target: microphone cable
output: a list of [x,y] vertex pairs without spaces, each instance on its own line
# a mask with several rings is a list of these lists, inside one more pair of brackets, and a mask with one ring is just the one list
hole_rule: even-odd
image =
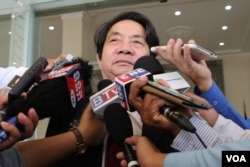
[[194,133],[198,139],[204,147],[205,148],[207,148],[206,144],[204,142],[198,134],[199,133],[195,132]]
[[198,139],[205,148],[207,148],[206,144],[204,142],[198,134],[195,127],[193,125],[189,120],[190,119],[188,119],[183,116],[178,112],[173,110],[174,109],[171,109],[167,106],[162,106],[160,109],[160,113],[167,117],[170,120],[180,127],[182,129],[195,134]]

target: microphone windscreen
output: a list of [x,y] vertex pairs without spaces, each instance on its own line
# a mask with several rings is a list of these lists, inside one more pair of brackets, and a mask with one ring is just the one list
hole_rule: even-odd
[[106,125],[107,129],[108,132],[112,139],[120,146],[125,139],[126,138],[132,136],[133,134],[132,124],[130,119],[125,109],[118,103],[115,103],[111,104],[105,109],[104,114],[104,121]]
[[[20,98],[16,100],[12,103],[7,106],[5,111],[6,113],[6,119],[7,119],[16,115],[20,112],[27,114],[28,109],[32,107],[35,109],[40,119],[53,116],[59,113],[63,114],[64,113],[69,113],[73,115],[74,111],[75,111],[80,107],[76,106],[75,109],[72,105],[71,98],[69,93],[68,84],[65,76],[61,76],[63,77],[58,77],[46,80],[40,82],[31,89],[27,94],[27,99]],[[87,93],[83,94],[84,98],[89,94],[93,92],[90,86],[90,82],[92,71],[92,65],[88,64],[88,61],[85,61],[79,58],[76,58],[69,63],[64,65],[67,66],[72,64],[76,64],[78,63],[81,67],[81,71],[83,78],[84,88],[89,87]],[[79,106],[81,103],[79,101]]]
[[99,91],[105,88],[113,83],[111,80],[107,79],[104,79],[100,81],[97,86],[97,90]]
[[151,56],[143,56],[141,57],[136,61],[134,65],[134,69],[138,68],[142,68],[148,71],[153,74],[159,74],[164,73],[164,70],[161,64],[160,63],[155,57]]
[[51,80],[47,80],[39,84],[39,86],[34,87],[31,92],[27,94],[27,99],[23,101],[23,98],[20,98],[14,101],[14,102],[7,106],[5,111],[7,117],[16,115],[16,113],[21,112],[27,114],[28,109],[32,107],[35,109],[40,119],[53,115],[53,113],[58,112],[63,112],[64,110],[69,111],[67,110],[72,110],[70,99],[68,93],[67,84],[64,77],[60,77],[59,78],[55,78]]

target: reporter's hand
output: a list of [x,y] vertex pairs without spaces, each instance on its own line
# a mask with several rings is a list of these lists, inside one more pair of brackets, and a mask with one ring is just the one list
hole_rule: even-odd
[[1,95],[0,98],[0,109],[1,111],[8,102],[8,94],[3,94],[5,95]]
[[54,64],[58,62],[60,60],[66,57],[68,55],[64,53],[61,54],[55,58],[47,58],[48,64],[43,71],[45,72],[51,70],[53,68]]
[[88,147],[89,146],[95,146],[101,144],[104,138],[106,133],[107,133],[105,124],[104,123],[103,119],[95,114],[94,113],[90,104],[88,104],[82,115],[78,128],[80,131],[83,137],[86,139]]
[[28,112],[28,116],[24,115],[26,114],[20,113],[17,116],[17,118],[19,123],[24,126],[24,132],[20,132],[16,126],[7,122],[1,122],[1,128],[8,133],[9,133],[9,137],[1,143],[0,144],[0,151],[4,150],[10,147],[16,143],[17,142],[24,139],[28,138],[32,136],[35,129],[37,125],[39,120],[38,116],[33,108],[30,108]]
[[175,136],[179,133],[180,129],[177,125],[168,119],[162,114],[159,112],[161,107],[164,105],[171,106],[169,107],[174,107],[175,105],[164,100],[154,95],[147,93],[142,100],[142,97],[138,94],[140,94],[141,88],[143,86],[147,83],[147,77],[143,77],[138,79],[131,84],[129,96],[129,103],[135,107],[141,116],[142,122],[150,126],[161,129],[165,130],[168,133],[174,136]]
[[[219,115],[217,111],[213,108],[212,108],[208,110],[202,109],[198,109],[194,110],[197,111],[202,117],[203,118],[207,121],[210,126],[213,127],[218,119]],[[204,102],[208,103],[207,100],[190,92],[186,92],[185,94],[190,97],[198,100]]]
[[[212,84],[212,75],[210,70],[207,66],[205,60],[194,60],[191,58],[190,49],[188,46],[184,46],[184,50],[182,54],[181,47],[183,45],[183,41],[181,39],[177,39],[176,42],[174,39],[170,39],[167,44],[167,49],[165,50],[159,47],[156,48],[159,55],[168,62],[174,65],[182,72],[188,76],[195,84],[202,93],[206,92],[211,86]],[[195,41],[190,39],[188,43],[195,43]]]
[[[166,154],[161,153],[151,141],[149,141],[146,137],[140,136],[135,136],[137,135],[129,137],[125,140],[128,144],[137,146],[136,147],[136,151],[137,157],[139,164],[140,167],[162,167],[166,156]],[[117,159],[121,160],[121,166],[123,167],[127,166],[127,163],[124,156],[123,152],[120,152],[116,154]]]

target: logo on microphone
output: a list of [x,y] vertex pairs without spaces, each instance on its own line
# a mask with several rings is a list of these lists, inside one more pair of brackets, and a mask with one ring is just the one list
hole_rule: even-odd
[[141,68],[138,68],[125,74],[123,74],[117,77],[117,81],[118,80],[123,83],[126,83],[134,81],[135,79],[145,75],[147,75],[150,73],[146,70]]
[[128,96],[130,88],[130,84],[136,79],[140,77],[149,75],[152,73],[150,73],[146,70],[142,68],[138,68],[125,74],[123,74],[115,78],[115,82],[117,87],[118,97],[119,95],[121,105],[127,110],[129,111],[133,111],[134,110],[132,106],[129,105],[128,100]]
[[111,101],[111,99],[116,98],[117,96],[117,92],[116,85],[113,83],[102,91],[101,91],[94,95],[90,97],[90,101],[94,110],[101,107],[105,103]]
[[121,83],[116,82],[117,91],[118,97],[119,97],[121,106],[127,110],[129,110],[128,102],[126,97],[125,94],[126,96],[126,91]]
[[84,81],[83,82],[81,71],[80,73],[81,67],[78,65],[80,64],[76,64],[71,66],[72,68],[67,72],[66,79],[69,93],[71,102],[73,108],[75,108],[79,101],[80,101],[85,98]]

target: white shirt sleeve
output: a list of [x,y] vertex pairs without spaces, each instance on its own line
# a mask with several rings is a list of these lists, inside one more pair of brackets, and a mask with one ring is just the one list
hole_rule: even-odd
[[17,75],[18,76],[22,76],[25,72],[28,69],[25,67],[21,67],[17,68],[17,67],[12,66],[10,67],[4,68],[0,67],[0,89],[1,89],[7,86],[12,79]]
[[245,130],[243,129],[231,120],[229,119],[227,119],[221,115],[219,115],[218,119],[215,124],[213,128],[219,132],[229,136],[235,141],[241,139],[246,139],[250,138],[250,130],[248,129]]
[[[232,142],[233,140],[231,137],[219,132],[214,129],[204,120],[194,115],[195,116],[192,116],[190,120],[192,124],[197,128],[196,132],[206,146],[214,147],[219,144],[224,143]],[[182,152],[189,151],[204,149],[205,147],[195,134],[184,130],[181,130],[174,140],[171,146],[176,149]]]

